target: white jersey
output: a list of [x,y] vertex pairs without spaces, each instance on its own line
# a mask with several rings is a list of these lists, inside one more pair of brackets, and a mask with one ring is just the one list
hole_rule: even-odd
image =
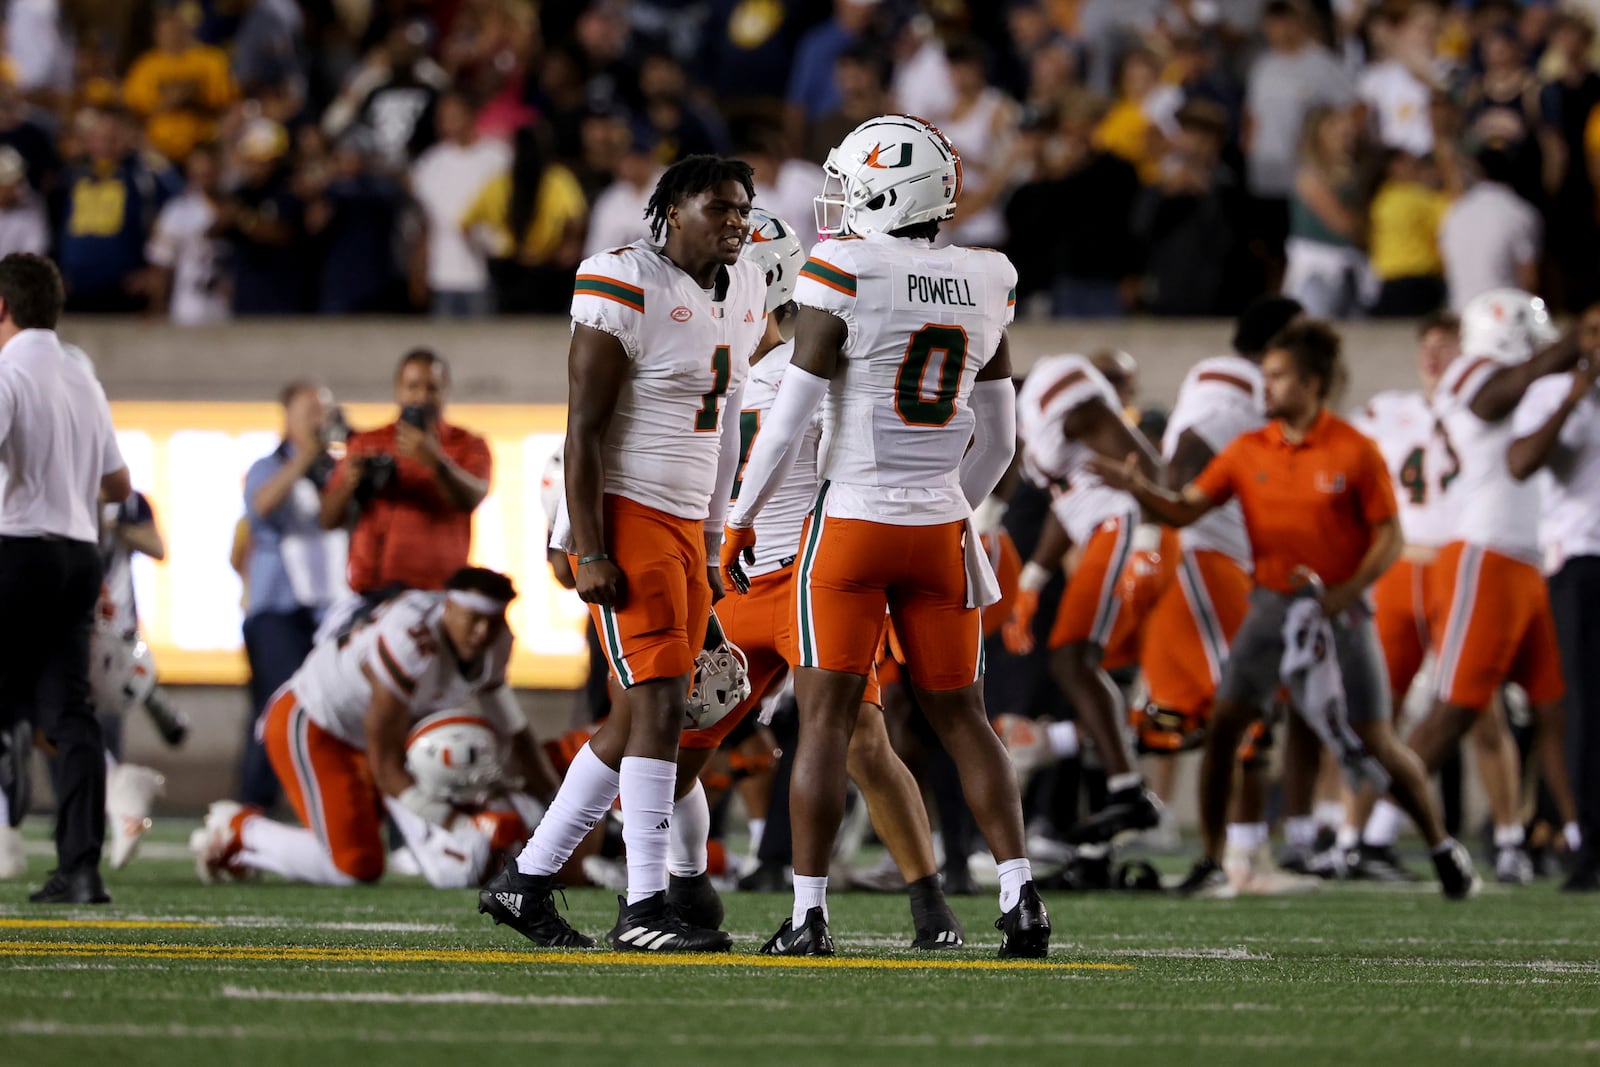
[[1106,486],[1088,465],[1097,453],[1088,446],[1066,437],[1062,423],[1069,413],[1084,404],[1099,399],[1115,414],[1122,406],[1113,387],[1088,359],[1075,354],[1042,358],[1029,373],[1018,396],[1018,430],[1024,446],[1024,470],[1035,483],[1052,490],[1052,511],[1074,544],[1085,544],[1104,520],[1125,515],[1138,507],[1130,494]]
[[1457,536],[1459,494],[1451,492],[1461,468],[1454,450],[1439,428],[1439,422],[1425,395],[1419,391],[1388,391],[1375,395],[1351,423],[1378,445],[1395,484],[1402,529],[1407,545],[1439,548]]
[[1431,404],[1448,444],[1460,461],[1460,472],[1453,485],[1459,504],[1449,541],[1461,541],[1533,563],[1539,562],[1539,524],[1541,505],[1537,480],[1519,482],[1510,475],[1506,454],[1515,436],[1511,414],[1496,422],[1487,422],[1470,411],[1470,403],[1490,378],[1505,365],[1492,357],[1461,355],[1446,369],[1435,391]]
[[[1191,431],[1218,455],[1237,437],[1265,426],[1264,389],[1259,367],[1244,357],[1229,355],[1202,360],[1185,376],[1162,440],[1162,458],[1171,461],[1183,432]],[[1239,502],[1232,501],[1180,531],[1180,543],[1184,549],[1215,551],[1229,556],[1249,573],[1253,568],[1253,558]]]
[[[817,461],[822,432],[820,413],[795,446],[794,464],[755,519],[755,562],[744,567],[750,577],[768,574],[790,564],[798,553],[804,521],[815,504],[819,483]],[[791,341],[769,352],[752,369],[745,391],[741,414],[741,474],[765,419],[775,398],[795,349]],[[742,483],[735,481],[733,496],[736,500]]]
[[[703,520],[709,516],[721,445],[722,415],[730,397],[737,402],[749,372],[749,358],[765,332],[766,282],[760,269],[744,258],[726,268],[726,292],[705,290],[654,246],[638,244],[588,258],[579,266],[571,311],[573,323],[610,333],[621,341],[632,367],[619,395],[604,444],[605,490],[682,519]],[[553,544],[570,549],[564,536]],[[565,535],[565,522],[558,522],[558,534]]]
[[134,587],[132,565],[135,550],[116,536],[116,529],[121,525],[143,526],[154,522],[154,515],[147,498],[135,490],[124,502],[101,504],[101,533],[99,544],[103,570],[102,586],[98,612],[101,618],[110,622],[115,632],[125,638],[131,639],[137,635],[139,625]]
[[831,516],[900,525],[930,525],[966,519],[971,512],[960,486],[959,468],[975,427],[969,400],[977,375],[993,356],[1012,317],[1016,273],[1008,259],[993,250],[952,247],[936,249],[929,242],[875,234],[820,242],[799,275],[795,301],[837,315],[849,328],[841,365],[832,381],[824,406],[824,432],[818,471],[829,486],[825,507]]
[[[465,675],[444,633],[441,622],[446,593],[410,591],[380,606],[371,618],[344,634],[332,635],[319,642],[289,683],[311,720],[355,748],[366,750],[366,715],[372,694],[369,675],[408,705],[411,726],[432,714],[455,707],[504,684],[513,641],[508,628],[470,675]],[[502,736],[511,736],[521,724],[501,722],[493,701],[483,701],[481,709]]]

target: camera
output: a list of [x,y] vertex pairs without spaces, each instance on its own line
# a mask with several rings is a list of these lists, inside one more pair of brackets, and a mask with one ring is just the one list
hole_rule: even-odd
[[419,405],[406,405],[401,408],[400,421],[422,430],[428,430],[432,420],[432,413],[429,408]]
[[343,445],[347,443],[352,431],[341,407],[336,406],[328,413],[320,433],[322,443],[325,448],[332,445]]
[[382,494],[392,481],[396,470],[396,459],[390,454],[373,454],[361,458],[361,473],[354,496],[357,503],[363,508],[378,496]]

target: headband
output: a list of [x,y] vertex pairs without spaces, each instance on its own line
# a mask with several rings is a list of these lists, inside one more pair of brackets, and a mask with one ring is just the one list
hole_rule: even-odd
[[505,613],[509,602],[502,602],[480,592],[465,590],[450,590],[445,594],[448,601],[466,609],[484,615],[498,615]]

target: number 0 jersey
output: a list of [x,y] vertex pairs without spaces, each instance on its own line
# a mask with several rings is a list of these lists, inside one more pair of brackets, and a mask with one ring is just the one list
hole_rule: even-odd
[[579,266],[571,311],[572,322],[611,334],[621,341],[631,365],[610,423],[604,447],[605,490],[682,519],[707,519],[717,473],[724,397],[740,393],[749,372],[748,358],[764,333],[766,285],[760,269],[744,258],[726,268],[727,288],[719,301],[655,247],[639,244],[589,257]]
[[[504,684],[513,641],[509,628],[488,651],[471,675],[465,675],[442,630],[445,593],[411,591],[380,606],[372,618],[345,634],[329,637],[317,645],[289,683],[311,720],[357,749],[366,749],[365,719],[372,693],[368,674],[408,706],[412,724],[436,712],[458,707],[471,698]],[[519,725],[493,721],[497,731],[509,737]]]
[[1470,404],[1489,379],[1505,365],[1492,357],[1462,354],[1445,370],[1432,399],[1432,408],[1460,461],[1460,474],[1452,486],[1459,502],[1458,517],[1447,540],[1481,546],[1537,565],[1540,559],[1538,538],[1541,504],[1538,483],[1534,478],[1520,483],[1510,474],[1506,455],[1515,436],[1512,415],[1493,422],[1485,421],[1472,412]]
[[[1162,458],[1169,461],[1174,457],[1181,435],[1192,430],[1216,455],[1241,434],[1265,426],[1263,383],[1258,365],[1243,357],[1232,355],[1204,359],[1194,366],[1183,381],[1162,441]],[[1226,554],[1249,573],[1254,565],[1242,511],[1237,501],[1232,501],[1180,531],[1180,543],[1188,549],[1217,551]]]
[[1024,469],[1032,481],[1052,491],[1052,511],[1074,544],[1086,544],[1096,528],[1107,519],[1124,516],[1138,507],[1130,494],[1108,487],[1087,466],[1096,453],[1088,446],[1065,436],[1063,421],[1071,411],[1096,399],[1106,404],[1114,414],[1122,407],[1113,387],[1088,359],[1077,355],[1061,355],[1040,359],[1029,372],[1018,395],[1018,431],[1024,446]]
[[826,503],[828,515],[898,525],[931,525],[964,519],[971,513],[959,483],[959,467],[975,428],[969,400],[978,373],[993,356],[1013,315],[1016,270],[1000,252],[957,247],[933,248],[928,241],[874,234],[830,240],[817,245],[800,275],[794,297],[798,303],[837,315],[849,329],[842,360],[825,402],[819,477],[831,484]]
[[1352,423],[1378,445],[1395,483],[1402,528],[1407,544],[1437,548],[1458,537],[1457,494],[1449,491],[1459,472],[1459,464],[1425,395],[1419,391],[1388,391],[1375,395]]
[[[805,432],[796,446],[796,458],[782,483],[772,494],[755,521],[756,541],[754,563],[745,567],[746,574],[754,577],[773,572],[792,560],[798,553],[804,522],[815,503],[818,491],[817,456],[822,433],[820,415]],[[766,416],[770,410],[794,351],[793,341],[770,351],[753,367],[745,390],[741,413],[741,474]],[[736,500],[742,484],[736,480],[733,495]]]

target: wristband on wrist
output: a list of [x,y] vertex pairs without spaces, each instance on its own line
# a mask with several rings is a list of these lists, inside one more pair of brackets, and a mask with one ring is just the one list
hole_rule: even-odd
[[602,552],[591,555],[580,557],[578,561],[578,567],[592,563],[603,561],[609,561],[611,558],[608,553]]
[[1154,523],[1140,523],[1135,528],[1132,538],[1132,550],[1136,552],[1152,552],[1160,548],[1162,537],[1161,527]]
[[1049,569],[1033,561],[1029,561],[1023,568],[1019,578],[1019,587],[1022,591],[1037,593],[1050,581],[1051,573]]

